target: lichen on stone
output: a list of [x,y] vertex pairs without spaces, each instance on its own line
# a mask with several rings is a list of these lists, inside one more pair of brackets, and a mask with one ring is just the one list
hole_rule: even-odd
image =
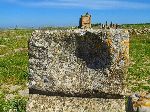
[[41,30],[33,32],[32,36],[29,41],[29,64],[30,82],[30,86],[29,84],[30,89],[34,89],[56,93],[58,92],[66,94],[70,94],[73,96],[84,95],[88,94],[90,96],[97,95],[102,93],[117,94],[123,94],[124,74],[124,70],[123,68],[127,65],[129,56],[129,35],[128,31],[125,31],[121,29],[98,30],[88,29],[87,30],[81,29],[77,29],[73,30],[67,30],[43,31]]

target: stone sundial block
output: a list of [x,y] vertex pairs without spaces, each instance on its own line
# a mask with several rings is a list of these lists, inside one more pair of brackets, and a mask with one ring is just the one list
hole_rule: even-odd
[[73,30],[65,30],[43,31],[34,31],[29,41],[29,73],[30,75],[29,79],[30,81],[29,86],[30,90],[38,90],[56,94],[61,94],[75,96],[83,96],[85,95],[92,96],[96,95],[97,96],[104,94],[118,94],[122,95],[124,88],[124,81],[125,69],[128,63],[129,53],[129,35],[128,31],[120,29],[99,30],[95,30],[89,29],[90,30],[78,29]]

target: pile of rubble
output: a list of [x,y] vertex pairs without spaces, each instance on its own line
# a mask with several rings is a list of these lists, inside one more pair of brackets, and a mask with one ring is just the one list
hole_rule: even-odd
[[150,33],[150,29],[149,28],[145,28],[143,29],[128,29],[128,30],[131,35],[137,35],[146,34]]
[[128,109],[126,109],[130,112],[150,112],[150,93],[144,93],[146,92],[139,94],[133,94],[133,95],[129,97],[128,104]]

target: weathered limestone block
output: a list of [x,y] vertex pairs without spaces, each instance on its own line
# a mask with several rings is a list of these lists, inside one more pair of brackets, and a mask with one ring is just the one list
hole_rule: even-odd
[[111,99],[93,98],[86,98],[68,97],[51,96],[37,95],[30,95],[29,101],[27,105],[27,112],[125,112],[125,101],[122,99]]
[[112,96],[115,94],[123,95],[124,74],[125,70],[124,69],[128,62],[129,54],[129,35],[128,31],[120,29],[100,30],[85,30],[78,29],[74,30],[70,30],[42,31],[35,31],[29,41],[29,63],[30,83],[29,87],[34,93],[34,90],[47,91],[54,94],[64,94],[64,96],[91,96],[95,97],[100,96],[101,98],[104,93],[104,97],[110,97],[110,95],[107,96],[106,94],[112,94]]

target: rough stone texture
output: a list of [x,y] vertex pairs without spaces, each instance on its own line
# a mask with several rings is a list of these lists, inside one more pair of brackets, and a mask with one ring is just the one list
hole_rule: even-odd
[[142,29],[128,29],[128,31],[130,34],[131,35],[139,35],[146,34],[150,33],[150,29],[149,28],[146,28]]
[[125,112],[125,106],[124,108],[125,102],[123,99],[111,99],[93,98],[85,98],[67,97],[59,97],[51,96],[37,95],[30,95],[29,101],[27,105],[27,112]]
[[20,90],[19,89],[18,94],[22,96],[27,97],[29,96],[29,89],[23,89],[25,90]]
[[129,97],[128,102],[128,107],[127,105],[128,109],[127,107],[128,112],[150,112],[150,93],[142,93],[140,94],[134,94]]
[[79,23],[79,27],[82,28],[91,28],[91,14],[90,16],[87,12],[85,15],[81,15],[81,17]]
[[105,97],[108,97],[104,94],[112,94],[112,95],[117,94],[122,95],[124,86],[123,85],[124,73],[124,69],[128,62],[129,52],[129,34],[127,30],[118,29],[102,30],[96,30],[88,29],[90,30],[79,29],[74,30],[67,30],[45,31],[35,31],[29,41],[29,64],[30,82],[29,86],[30,90],[34,89],[36,90],[47,91],[54,94],[64,94],[64,96],[84,96],[84,95],[97,97],[98,96],[103,97],[103,92]]

